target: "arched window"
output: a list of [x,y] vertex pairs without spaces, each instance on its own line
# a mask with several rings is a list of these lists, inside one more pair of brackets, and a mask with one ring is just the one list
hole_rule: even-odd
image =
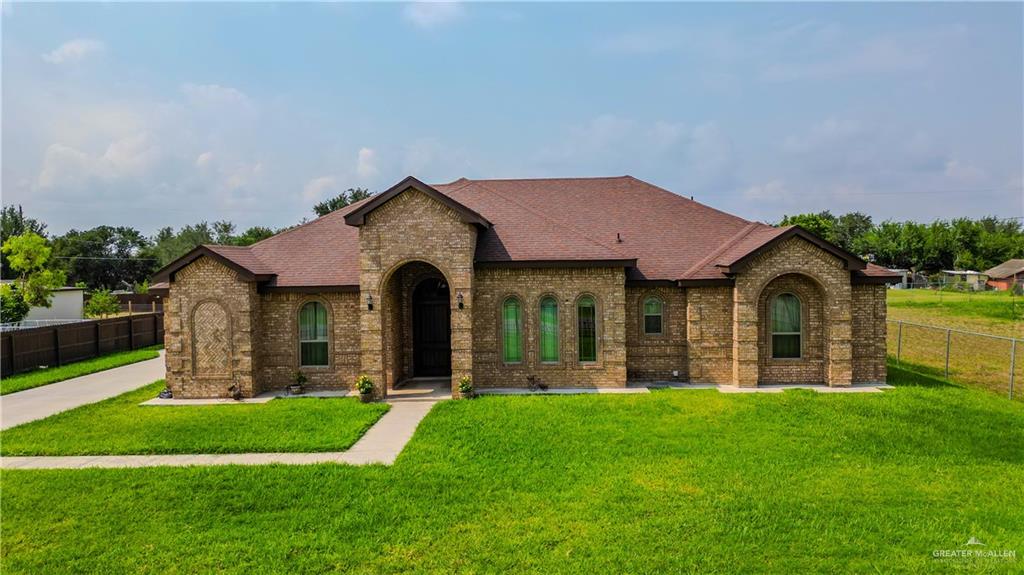
[[321,303],[313,301],[303,305],[300,311],[299,322],[300,366],[329,366],[328,324],[326,307]]
[[594,299],[589,296],[583,296],[577,302],[577,335],[579,351],[579,362],[595,362],[597,358],[596,310],[596,305]]
[[663,332],[663,301],[656,297],[649,297],[644,300],[643,309],[644,335],[661,335]]
[[782,359],[793,359],[801,357],[801,302],[796,296],[790,293],[783,293],[773,298],[771,305],[771,357]]
[[502,332],[503,362],[508,363],[520,363],[522,359],[522,334],[521,305],[518,299],[511,297],[505,300],[502,307]]
[[557,363],[559,360],[559,335],[558,304],[554,297],[544,297],[540,303],[540,361],[546,363]]

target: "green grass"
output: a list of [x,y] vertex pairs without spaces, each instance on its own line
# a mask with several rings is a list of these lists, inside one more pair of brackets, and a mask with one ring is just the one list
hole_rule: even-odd
[[158,357],[162,344],[136,350],[114,353],[57,367],[40,369],[0,379],[0,395],[6,394],[33,388],[138,362]]
[[[890,380],[901,387],[881,394],[820,394],[800,389],[779,394],[722,394],[712,390],[664,390],[647,395],[496,397],[437,404],[393,467],[340,465],[40,471],[6,471],[2,474],[3,508],[2,572],[7,573],[118,572],[145,573],[263,573],[526,572],[547,573],[774,572],[928,572],[966,567],[971,571],[1021,571],[1024,559],[1024,406],[983,392],[947,385],[928,377],[893,369]],[[959,549],[973,535],[991,550],[1016,549],[1016,563],[937,565],[934,549]]]
[[181,406],[140,406],[139,403],[155,397],[166,384],[161,380],[145,387],[101,402],[84,406],[3,431],[0,435],[0,453],[7,455],[173,454],[180,453],[308,452],[345,450],[389,409],[387,404],[361,404],[357,398],[298,398],[280,399],[260,404]]
[[1024,337],[1024,296],[1014,296],[1010,291],[968,292],[957,292],[915,289],[911,290],[887,290],[888,318],[946,327],[1013,337]]

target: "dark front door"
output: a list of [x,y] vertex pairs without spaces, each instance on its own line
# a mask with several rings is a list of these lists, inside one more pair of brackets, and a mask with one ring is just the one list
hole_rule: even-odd
[[450,305],[449,287],[442,279],[426,279],[417,285],[413,294],[413,368],[414,376],[449,376],[451,372]]

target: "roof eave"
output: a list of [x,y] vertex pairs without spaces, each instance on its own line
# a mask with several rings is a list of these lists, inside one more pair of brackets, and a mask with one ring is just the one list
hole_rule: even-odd
[[476,261],[475,266],[490,268],[575,268],[598,267],[636,267],[637,258],[629,258],[625,259],[583,259],[561,260],[516,260],[494,261]]

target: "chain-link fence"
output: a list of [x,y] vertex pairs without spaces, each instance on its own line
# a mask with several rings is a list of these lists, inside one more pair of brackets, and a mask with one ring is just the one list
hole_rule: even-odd
[[928,374],[942,377],[952,382],[982,388],[1003,394],[1014,400],[1024,401],[1024,340],[1014,338],[921,324],[898,320],[888,320],[887,346],[889,354],[897,363]]

